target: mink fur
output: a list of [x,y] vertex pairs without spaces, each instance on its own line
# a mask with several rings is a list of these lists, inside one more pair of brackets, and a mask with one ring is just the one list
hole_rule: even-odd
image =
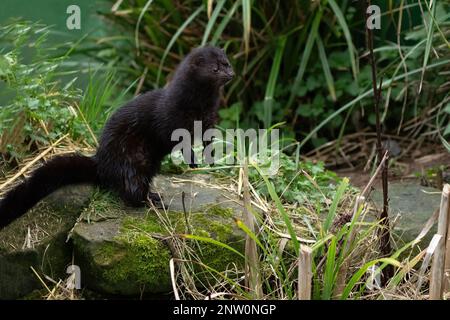
[[54,157],[33,172],[29,177],[9,191],[0,202],[0,229],[24,214],[40,200],[62,186],[83,183],[93,184],[116,192],[130,206],[143,206],[147,200],[158,200],[149,188],[153,177],[158,173],[162,159],[171,152],[178,141],[171,141],[172,132],[176,129],[183,128],[193,132],[194,121],[202,121],[203,130],[211,128],[216,122],[220,96],[222,87],[233,78],[234,74],[227,57],[221,49],[214,47],[194,48],[178,66],[172,79],[165,88],[153,90],[138,96],[117,110],[108,120],[103,129],[95,156],[89,157],[76,154]]

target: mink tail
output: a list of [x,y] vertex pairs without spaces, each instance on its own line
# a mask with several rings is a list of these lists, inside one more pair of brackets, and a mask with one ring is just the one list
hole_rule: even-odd
[[48,161],[32,173],[30,177],[25,180],[6,193],[0,203],[0,230],[27,212],[32,207],[47,195],[60,188],[67,185],[86,183],[91,184],[97,184],[96,163],[95,158],[78,155],[66,155],[62,156],[57,156]]

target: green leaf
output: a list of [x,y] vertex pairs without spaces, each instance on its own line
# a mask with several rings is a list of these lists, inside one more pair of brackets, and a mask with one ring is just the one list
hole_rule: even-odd
[[450,124],[448,125],[447,126],[443,134],[445,136],[449,134],[450,134]]
[[250,36],[251,28],[251,0],[242,0],[243,12],[242,18],[243,20],[244,34],[244,38],[245,52],[248,53],[249,49]]
[[225,0],[219,0],[209,20],[205,30],[201,44],[202,46],[206,44],[211,31],[213,27],[214,26],[219,14],[221,11],[225,3]]
[[447,103],[446,107],[443,109],[443,111],[449,114],[450,114],[450,103]]
[[291,107],[298,90],[301,82],[303,78],[306,68],[308,62],[311,54],[312,48],[316,38],[323,13],[323,9],[321,5],[319,9],[316,13],[310,30],[310,32],[303,53],[300,60],[300,65],[295,79],[291,89],[291,93],[286,107],[289,110]]
[[341,296],[341,300],[346,300],[349,296],[351,292],[351,291],[354,287],[360,280],[370,267],[376,264],[381,262],[392,265],[398,267],[402,266],[401,265],[397,260],[390,258],[381,258],[374,260],[370,261],[364,265],[353,275],[344,289],[342,294]]
[[226,244],[211,238],[205,237],[200,236],[191,234],[184,234],[183,237],[189,239],[210,243],[221,247],[226,249],[240,256],[240,257],[245,259],[245,256],[235,249]]
[[330,68],[326,54],[321,37],[318,34],[316,40],[317,44],[319,53],[319,55],[322,65],[324,74],[327,84],[330,95],[331,96],[333,101],[336,101],[336,96],[334,82],[333,76],[332,76]]
[[178,38],[188,25],[203,11],[204,7],[200,5],[189,17],[178,29],[171,39],[165,50],[162,58],[161,59],[157,75],[156,83],[159,84],[159,82],[163,66],[166,58],[170,50]]
[[345,18],[340,8],[335,1],[336,0],[328,0],[328,1],[344,33],[345,38],[347,43],[348,51],[350,58],[352,69],[354,79],[357,79],[358,70],[357,67],[355,55],[355,48],[353,43],[351,34]]
[[277,80],[281,63],[286,41],[286,37],[281,37],[278,41],[274,59],[272,65],[271,71],[269,76],[269,80],[267,85],[266,90],[264,101],[264,122],[265,128],[269,128],[272,123],[272,110],[274,99],[274,94]]
[[328,249],[327,254],[324,276],[324,286],[322,296],[322,300],[330,300],[332,295],[334,285],[336,276],[336,237],[332,237],[330,245]]

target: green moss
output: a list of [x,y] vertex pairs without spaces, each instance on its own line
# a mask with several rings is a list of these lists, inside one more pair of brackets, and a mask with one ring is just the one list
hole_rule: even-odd
[[[230,266],[234,264],[238,266],[238,268],[243,267],[244,263],[243,259],[235,253],[225,248],[212,244],[202,242],[204,243],[200,243],[200,252],[199,256],[204,264],[218,272],[222,272],[230,268]],[[243,252],[243,241],[241,246],[237,243],[230,245],[239,251]]]
[[[244,242],[243,237],[236,236],[236,230],[233,229],[234,223],[232,219],[232,210],[227,208],[225,209],[218,206],[212,206],[204,212],[189,213],[190,228],[193,234],[214,239],[227,244],[231,246],[240,252],[244,252]],[[227,266],[233,263],[238,265],[243,265],[242,259],[232,251],[213,244],[203,242],[199,242],[199,250],[198,254],[204,264],[220,272],[226,270]],[[154,233],[166,235],[168,233],[156,218],[151,215],[145,218],[127,217],[124,220],[122,233],[120,237],[122,240],[128,237],[134,237],[138,234],[148,240],[157,241],[148,236]],[[177,212],[169,212],[168,215],[171,225],[175,227],[177,233],[183,233],[186,231],[184,214]],[[135,248],[140,247],[136,245],[136,240],[133,240]],[[141,246],[142,250],[145,250],[145,246]]]
[[128,216],[123,219],[122,225],[124,230],[134,230],[146,232],[151,234],[153,233],[157,233],[161,234],[165,232],[162,226],[156,218],[151,216],[148,216],[144,218],[135,217],[131,216]]
[[[236,228],[232,219],[232,213],[226,209],[222,211],[220,207],[216,212],[221,214],[210,215],[212,213],[197,213],[192,215],[191,220],[194,227],[193,233],[197,235],[214,239],[230,246],[240,252],[244,252],[244,236],[239,236]],[[214,244],[198,241],[199,248],[198,253],[199,258],[204,264],[218,272],[222,272],[228,269],[234,264],[239,268],[243,267],[244,263],[243,259],[235,253],[227,249]],[[197,275],[202,282],[206,280],[212,280],[212,276],[216,276],[214,273],[210,275],[210,271],[196,265]]]
[[233,216],[233,210],[230,208],[226,208],[222,207],[219,205],[214,205],[206,209],[206,212],[211,215],[225,218],[232,218]]
[[[188,213],[189,229],[186,225],[186,215],[182,212],[167,212],[167,216],[171,230],[151,211],[134,211],[129,214],[120,216],[121,225],[117,236],[109,242],[89,243],[90,249],[77,245],[81,252],[88,251],[92,252],[92,259],[84,259],[96,270],[92,282],[105,292],[135,295],[141,288],[153,293],[170,291],[171,287],[169,265],[172,254],[164,242],[151,235],[159,235],[165,236],[174,232],[180,234],[188,232],[217,240],[231,246],[241,252],[244,251],[244,237],[239,232],[233,221],[233,210],[216,205],[209,205],[196,212]],[[242,259],[234,252],[213,244],[194,240],[187,240],[186,244],[194,250],[195,256],[204,264],[220,272],[224,271],[234,264],[240,267],[244,265]],[[93,202],[85,211],[92,220],[94,216],[105,215],[112,211],[123,211],[123,207],[112,199],[112,194],[96,193]],[[196,262],[192,264],[200,280],[213,280],[209,271]],[[185,256],[189,259],[194,257]]]
[[232,221],[225,220],[214,220],[211,216],[200,213],[194,215],[191,219],[196,234],[204,236],[207,234],[207,236],[219,241],[223,241],[228,242],[233,235]]
[[152,288],[152,292],[164,292],[170,289],[170,276],[168,263],[171,257],[169,249],[161,242],[151,237],[144,233],[137,232],[124,226],[120,235],[116,237],[115,242],[105,244],[96,251],[95,259],[97,264],[102,266],[104,270],[102,276],[109,282],[116,283],[125,283],[136,284]]

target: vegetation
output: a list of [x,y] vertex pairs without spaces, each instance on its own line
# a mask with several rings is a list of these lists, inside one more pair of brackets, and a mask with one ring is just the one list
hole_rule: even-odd
[[[110,52],[130,82],[145,75],[143,85],[146,90],[162,85],[175,65],[190,48],[203,44],[221,45],[231,54],[232,64],[240,73],[226,93],[225,101],[228,108],[221,111],[221,126],[228,127],[269,127],[274,123],[285,122],[284,133],[286,137],[294,137],[304,145],[316,147],[337,136],[375,125],[375,116],[370,98],[371,76],[366,51],[364,28],[365,23],[364,2],[354,4],[349,1],[338,1],[333,0],[317,2],[303,1],[163,1],[132,0],[123,3],[103,15],[113,23],[121,35],[103,39],[104,51]],[[373,1],[382,7],[382,30],[376,34],[375,50],[385,84],[385,98],[382,115],[385,131],[415,137],[424,131],[436,135],[436,119],[440,118],[437,124],[440,129],[448,120],[437,116],[448,102],[448,84],[445,76],[450,57],[448,47],[448,27],[449,5],[442,2],[432,2],[430,9],[426,1],[389,1]]]
[[[258,276],[255,287],[249,285],[250,273],[238,262],[225,271],[203,264],[198,248],[208,248],[210,254],[215,248],[229,259],[242,260],[242,254],[216,237],[174,228],[159,214],[164,233],[172,237],[177,249],[179,268],[171,280],[183,298],[205,298],[212,293],[221,298],[242,299],[293,299],[298,297],[298,258],[304,250],[310,250],[312,257],[312,299],[346,299],[423,298],[429,288],[418,271],[426,252],[419,246],[422,237],[407,243],[398,242],[390,256],[378,252],[379,229],[384,227],[365,198],[373,185],[373,180],[362,191],[330,170],[329,165],[317,160],[325,148],[330,148],[332,159],[342,155],[339,148],[346,136],[356,135],[361,149],[370,143],[361,133],[374,132],[376,115],[373,109],[372,80],[364,33],[365,19],[362,7],[349,1],[326,0],[322,1],[131,0],[111,2],[111,11],[100,13],[111,24],[111,34],[101,39],[86,37],[75,43],[52,46],[46,41],[50,27],[31,22],[15,21],[0,28],[0,88],[2,96],[0,118],[0,166],[6,180],[14,170],[30,161],[74,149],[92,153],[97,142],[96,137],[110,114],[133,94],[162,86],[168,81],[175,66],[192,47],[208,44],[224,47],[238,76],[227,89],[220,112],[219,128],[282,128],[280,170],[273,176],[264,175],[258,163],[230,166],[222,162],[192,170],[185,165],[174,165],[168,157],[163,164],[164,172],[205,172],[225,181],[243,198],[249,217],[257,222],[256,230],[239,218],[235,222],[255,249],[246,248],[245,257],[256,252]],[[375,56],[382,84],[381,119],[384,137],[400,137],[419,147],[426,141],[450,150],[450,84],[448,80],[450,60],[450,5],[444,2],[420,0],[408,1],[377,1],[382,8],[382,30],[375,32]],[[130,250],[134,278],[154,281],[145,264],[146,258]],[[131,237],[125,243],[149,248],[148,256],[155,256],[155,242],[144,234],[128,230]],[[98,61],[92,67],[66,62],[76,54]],[[394,266],[395,273],[384,286],[380,286],[379,275],[386,266]],[[127,279],[128,264],[110,276]],[[77,81],[80,71],[88,75],[87,85],[80,87]],[[363,166],[377,169],[372,154]],[[113,200],[102,201],[105,207],[118,204]],[[442,165],[438,168],[441,176],[448,166]],[[311,160],[306,157],[307,152],[318,156]],[[65,150],[54,149],[62,143]],[[238,157],[236,145],[232,157]],[[104,258],[111,253],[105,247]],[[425,175],[436,174],[428,170]]]

